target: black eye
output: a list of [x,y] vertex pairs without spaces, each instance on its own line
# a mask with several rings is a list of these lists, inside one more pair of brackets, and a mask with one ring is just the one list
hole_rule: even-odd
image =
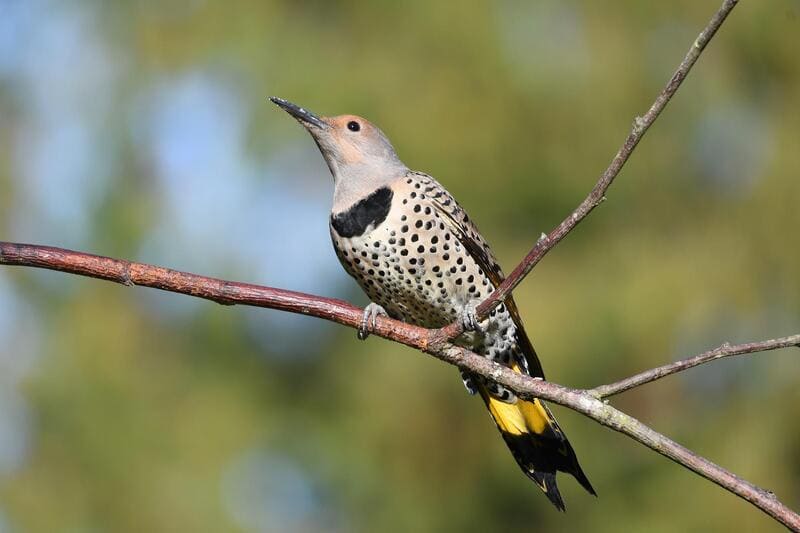
[[349,123],[348,121],[347,127],[350,131],[357,132],[360,130],[360,125],[358,122],[354,121],[350,121]]

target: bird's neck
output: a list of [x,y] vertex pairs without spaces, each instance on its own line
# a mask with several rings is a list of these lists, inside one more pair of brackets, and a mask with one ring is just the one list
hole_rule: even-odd
[[339,175],[334,178],[334,193],[332,210],[333,214],[341,213],[383,187],[390,187],[396,181],[404,177],[409,170],[404,167],[387,172],[385,168],[378,172],[371,172],[367,169],[351,172],[346,175]]

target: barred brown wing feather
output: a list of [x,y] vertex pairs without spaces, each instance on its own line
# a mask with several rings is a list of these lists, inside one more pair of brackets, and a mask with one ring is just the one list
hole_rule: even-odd
[[[493,286],[497,288],[505,278],[500,266],[494,257],[487,243],[483,240],[474,224],[467,218],[459,204],[441,187],[441,195],[433,199],[433,203],[440,216],[448,225],[451,231],[490,280]],[[509,312],[516,327],[517,342],[525,358],[525,362],[520,362],[529,375],[544,378],[544,373],[537,355],[525,331],[518,309],[512,296],[508,296],[504,303]],[[458,214],[463,214],[462,220],[457,219]],[[449,205],[444,205],[443,197],[447,200]]]

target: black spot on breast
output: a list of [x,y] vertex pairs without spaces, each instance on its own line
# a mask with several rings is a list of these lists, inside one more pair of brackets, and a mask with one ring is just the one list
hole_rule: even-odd
[[341,237],[350,238],[364,234],[370,225],[374,228],[381,224],[386,218],[390,210],[394,191],[387,187],[382,187],[374,192],[345,211],[331,216],[331,224],[334,229]]

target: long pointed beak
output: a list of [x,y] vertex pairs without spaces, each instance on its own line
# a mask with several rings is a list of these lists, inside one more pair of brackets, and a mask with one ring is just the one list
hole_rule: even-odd
[[269,99],[299,121],[305,126],[312,126],[324,130],[329,128],[328,124],[315,114],[299,106],[281,98],[272,96]]

